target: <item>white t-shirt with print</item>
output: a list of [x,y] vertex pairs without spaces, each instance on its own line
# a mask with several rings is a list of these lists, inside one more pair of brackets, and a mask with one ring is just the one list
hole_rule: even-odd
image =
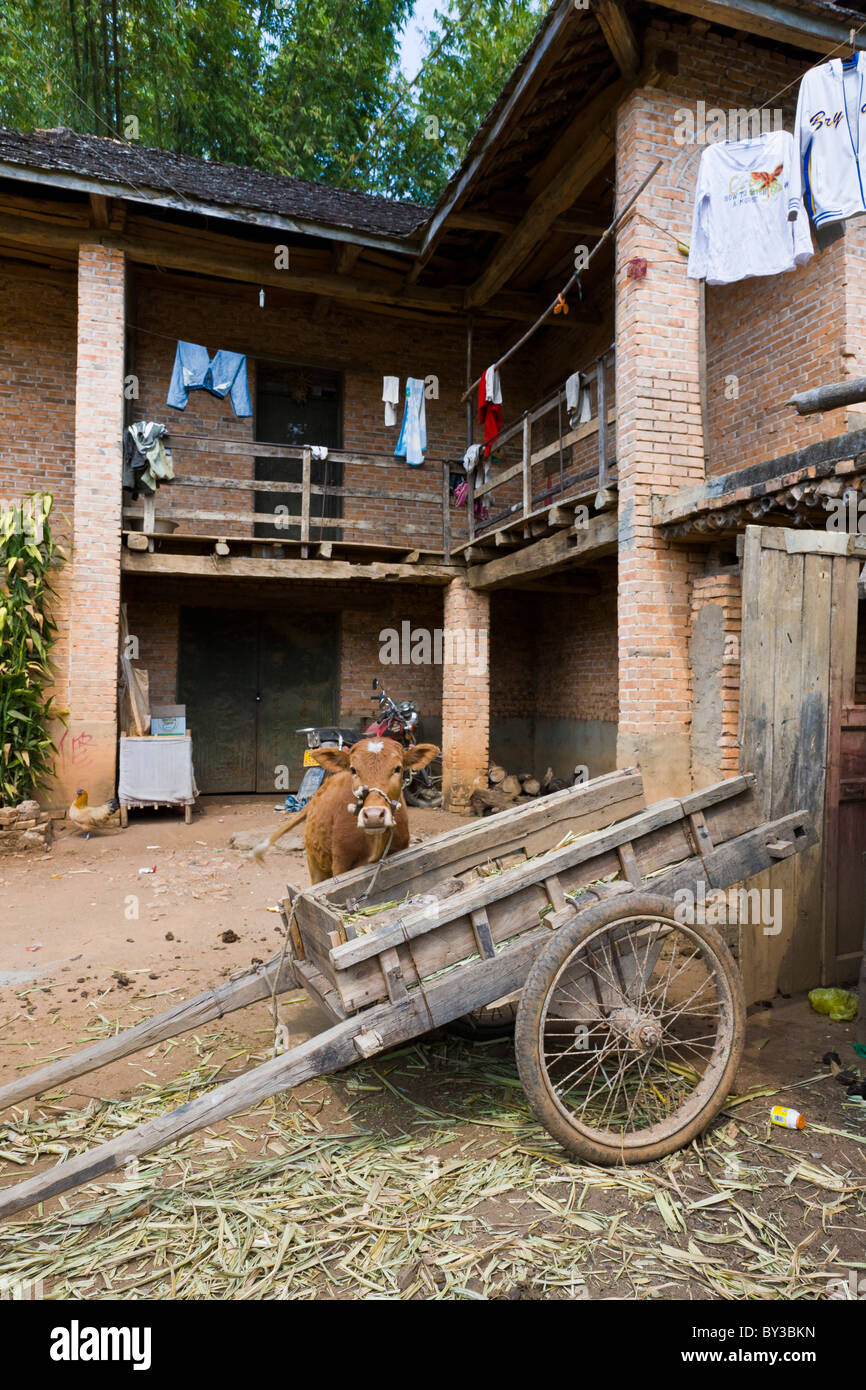
[[742,141],[713,143],[704,150],[699,166],[687,276],[704,280],[710,285],[721,285],[750,277],[787,273],[811,259],[813,251],[806,212],[801,203],[794,221],[788,221],[788,190],[794,155],[793,137],[786,131],[777,131]]

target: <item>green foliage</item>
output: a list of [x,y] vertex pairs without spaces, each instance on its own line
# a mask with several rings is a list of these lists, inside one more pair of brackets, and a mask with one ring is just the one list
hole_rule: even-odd
[[61,554],[52,540],[48,520],[52,502],[50,495],[37,495],[0,513],[0,803],[15,804],[32,796],[35,787],[52,775],[55,747],[48,732],[49,721],[61,717],[45,694],[52,681],[48,662],[56,630],[46,603],[51,592],[47,577],[48,569],[59,562]]
[[455,0],[436,15],[421,79],[411,86],[397,65],[402,34],[415,0],[177,0],[5,0],[0,15],[0,125],[22,129],[65,125],[84,133],[135,138],[142,144],[390,195],[431,201],[441,190],[534,31],[544,0]]

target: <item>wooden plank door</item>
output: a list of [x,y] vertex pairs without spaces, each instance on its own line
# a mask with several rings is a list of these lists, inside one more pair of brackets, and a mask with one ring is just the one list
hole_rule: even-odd
[[866,920],[866,704],[842,707],[839,734],[839,776],[831,783],[836,799],[828,807],[828,816],[837,818],[837,850],[835,868],[835,919],[829,925],[827,984],[849,984],[857,978]]
[[806,807],[820,836],[817,844],[748,884],[780,895],[781,929],[777,935],[766,934],[762,924],[746,925],[741,932],[741,963],[749,1001],[828,983],[835,970],[839,893],[840,834],[859,833],[836,815],[840,782],[842,710],[853,698],[859,557],[850,553],[853,539],[842,533],[792,531],[784,528],[748,527],[744,541],[740,716],[741,770],[755,772],[762,813],[768,818]]

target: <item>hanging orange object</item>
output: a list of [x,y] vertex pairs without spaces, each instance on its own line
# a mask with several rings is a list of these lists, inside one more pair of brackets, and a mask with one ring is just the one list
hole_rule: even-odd
[[554,314],[562,313],[567,315],[569,312],[569,307],[563,294],[559,293],[553,310]]

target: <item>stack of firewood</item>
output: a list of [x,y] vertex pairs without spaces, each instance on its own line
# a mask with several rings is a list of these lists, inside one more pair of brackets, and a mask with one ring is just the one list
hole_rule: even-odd
[[552,768],[548,767],[541,781],[528,773],[510,774],[501,765],[491,764],[486,775],[475,779],[469,805],[477,815],[489,815],[565,788],[568,784],[560,778],[554,777]]

